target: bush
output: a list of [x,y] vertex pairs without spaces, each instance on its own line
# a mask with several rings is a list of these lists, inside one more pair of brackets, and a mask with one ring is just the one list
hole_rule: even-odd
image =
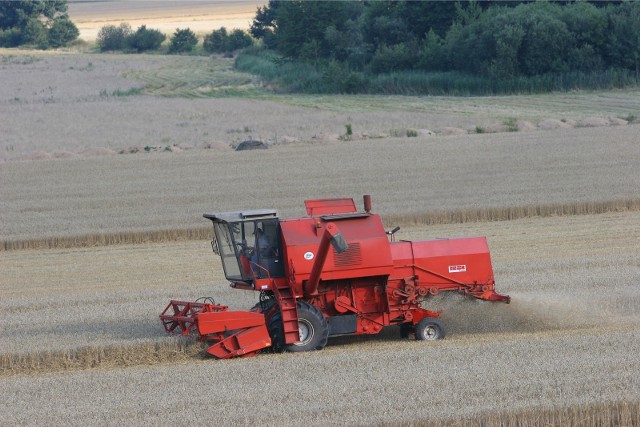
[[79,30],[71,21],[65,18],[61,18],[55,20],[49,31],[48,36],[49,45],[54,48],[66,46],[72,41],[76,40],[79,35]]
[[127,46],[135,51],[140,52],[159,49],[162,43],[167,38],[164,34],[158,30],[152,29],[147,29],[145,25],[142,25],[132,34],[127,37],[126,42]]
[[378,74],[401,70],[406,70],[414,68],[417,57],[415,53],[417,49],[405,43],[401,43],[393,46],[381,46],[375,52],[370,64],[371,72]]
[[20,45],[22,41],[22,34],[20,30],[16,28],[11,28],[0,32],[0,47],[15,47]]
[[198,40],[195,34],[191,30],[187,28],[188,29],[176,29],[176,30],[171,39],[169,47],[169,53],[175,53],[190,52],[194,49],[197,44]]
[[225,27],[221,27],[219,30],[215,30],[204,38],[203,47],[207,52],[212,53],[223,53],[227,51],[228,47],[229,37],[227,31]]
[[48,46],[48,40],[46,28],[44,26],[38,19],[32,17],[26,24],[22,30],[20,40],[21,38],[20,44],[24,44],[33,45],[41,49],[46,49]]
[[233,51],[249,47],[253,45],[253,40],[251,36],[247,33],[242,30],[238,29],[234,29],[229,35],[228,48],[229,51]]
[[253,40],[249,34],[239,29],[235,29],[229,34],[224,26],[217,30],[215,30],[204,38],[203,47],[207,52],[214,53],[226,53],[245,48],[253,45]]
[[98,46],[101,51],[118,50],[124,50],[127,46],[127,39],[132,33],[131,26],[127,23],[122,23],[118,26],[110,25],[102,27],[99,31],[97,37],[97,42]]

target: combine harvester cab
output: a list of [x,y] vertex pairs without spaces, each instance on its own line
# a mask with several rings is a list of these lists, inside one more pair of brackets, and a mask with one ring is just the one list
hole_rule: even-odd
[[394,234],[399,228],[386,232],[379,216],[371,213],[371,198],[365,195],[364,212],[358,212],[352,199],[305,200],[307,216],[293,219],[280,219],[276,210],[259,210],[203,214],[213,223],[215,237],[212,243],[213,251],[221,257],[225,275],[235,289],[260,291],[260,301],[250,311],[228,311],[228,307],[215,304],[212,300],[191,302],[171,301],[160,316],[166,332],[193,335],[211,344],[206,352],[218,358],[248,356],[270,347],[277,351],[305,351],[322,349],[330,336],[379,333],[383,327],[398,325],[403,336],[413,336],[421,341],[444,338],[444,327],[438,319],[440,313],[421,307],[429,297],[445,291],[451,291],[482,300],[510,302],[509,297],[497,293],[486,239],[482,237],[420,241],[394,241]]

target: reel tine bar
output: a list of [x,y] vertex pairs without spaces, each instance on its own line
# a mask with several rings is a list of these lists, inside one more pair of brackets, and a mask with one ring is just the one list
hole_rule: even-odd
[[159,316],[165,329],[169,334],[194,335],[198,335],[196,314],[200,313],[226,311],[228,307],[220,305],[203,302],[194,302],[178,301],[172,300]]

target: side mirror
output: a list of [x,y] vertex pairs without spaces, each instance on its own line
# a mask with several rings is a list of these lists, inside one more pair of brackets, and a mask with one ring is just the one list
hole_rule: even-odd
[[393,229],[389,231],[386,231],[386,234],[390,236],[390,239],[393,243],[394,239],[394,234],[401,229],[400,228],[399,226],[398,226]]

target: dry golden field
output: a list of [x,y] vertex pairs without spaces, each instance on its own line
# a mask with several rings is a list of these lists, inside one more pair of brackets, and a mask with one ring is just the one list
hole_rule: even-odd
[[[0,397],[7,408],[0,412],[0,425],[81,425],[191,424],[214,419],[221,425],[485,425],[639,425],[640,317],[640,142],[637,123],[619,121],[640,114],[640,94],[638,90],[487,98],[336,96],[300,96],[272,94],[251,76],[233,72],[230,61],[216,58],[23,52],[5,49],[0,57],[0,147],[0,375]],[[334,338],[323,351],[303,354],[264,354],[246,360],[216,361],[202,357],[196,343],[165,336],[157,316],[169,300],[209,296],[238,310],[252,306],[258,295],[227,288],[218,259],[211,252],[205,211],[277,207],[285,217],[302,215],[304,198],[350,196],[372,193],[374,211],[383,214],[387,226],[401,225],[400,239],[486,235],[491,248],[498,290],[514,297],[511,305],[472,302],[456,296],[434,298],[428,308],[445,310],[446,341],[429,343],[401,340],[393,328],[376,337]],[[250,137],[268,141],[270,149],[236,153],[230,146]],[[354,127],[352,140],[340,139],[348,122]],[[521,130],[507,133],[504,123],[515,119]],[[406,129],[419,130],[417,137],[406,137]]]
[[[638,394],[640,301],[636,283],[640,272],[637,243],[640,239],[638,212],[405,228],[398,237],[412,239],[479,234],[488,236],[500,290],[514,297],[511,305],[474,302],[455,296],[432,300],[430,308],[445,309],[443,319],[450,335],[443,342],[429,343],[402,340],[394,329],[370,338],[335,338],[321,353],[261,355],[253,359],[225,361],[201,360],[194,347],[165,336],[157,315],[169,298],[194,298],[210,294],[234,308],[247,308],[255,302],[256,293],[229,290],[207,241],[59,250],[29,250],[5,252],[0,260],[3,290],[0,345],[3,351],[0,395],[12,410],[4,413],[3,424],[118,424],[194,422],[208,415],[215,404],[217,421],[226,424],[295,425],[303,421],[311,425],[395,423],[485,417],[501,413],[514,415],[528,409],[561,411],[596,403],[637,402]],[[33,395],[44,403],[33,406]]]
[[221,27],[247,29],[255,15],[257,7],[261,6],[266,2],[257,0],[207,1],[202,0],[198,1],[139,0],[135,1],[106,1],[70,2],[68,6],[68,14],[80,31],[80,39],[91,42],[95,40],[100,29],[106,25],[118,25],[122,22],[127,22],[135,29],[142,25],[171,34],[177,28],[188,28],[197,33],[205,34]]

